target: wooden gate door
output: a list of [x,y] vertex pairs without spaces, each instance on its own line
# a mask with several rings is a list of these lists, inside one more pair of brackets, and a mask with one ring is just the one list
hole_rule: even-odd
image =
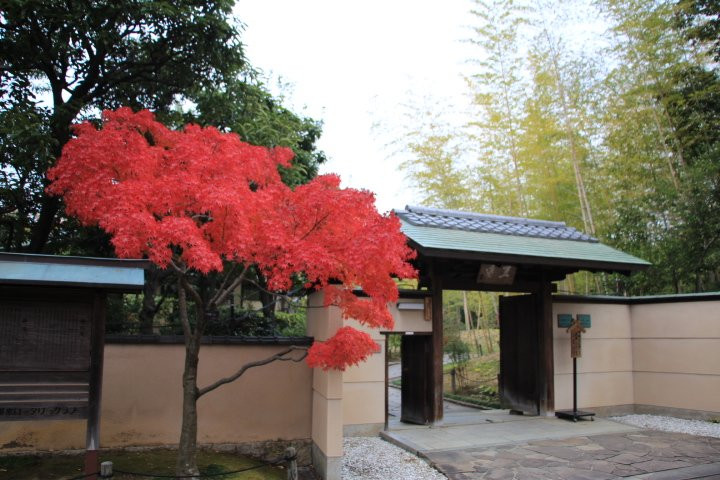
[[401,422],[428,425],[431,421],[431,410],[432,388],[431,376],[432,354],[432,335],[402,335],[401,340],[401,360],[402,364],[401,373]]
[[539,373],[538,368],[538,323],[536,302],[537,295],[522,295],[520,296],[500,297],[500,363],[499,392],[503,408],[525,412],[538,415],[540,410],[537,377]]

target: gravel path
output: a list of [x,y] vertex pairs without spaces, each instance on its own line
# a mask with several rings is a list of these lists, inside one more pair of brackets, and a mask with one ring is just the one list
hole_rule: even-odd
[[377,437],[350,437],[344,439],[344,452],[342,472],[342,480],[447,480],[445,476],[434,469],[421,459],[398,447]]
[[627,415],[625,416],[610,417],[610,419],[618,422],[643,428],[694,435],[720,438],[720,423],[713,423],[705,421],[680,419],[672,417],[652,415]]

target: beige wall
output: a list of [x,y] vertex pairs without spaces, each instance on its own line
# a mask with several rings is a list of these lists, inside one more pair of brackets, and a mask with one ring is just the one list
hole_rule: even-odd
[[[353,320],[349,320],[347,324],[370,335],[381,347],[380,352],[374,354],[363,363],[349,368],[345,371],[343,379],[343,409],[344,423],[347,432],[355,431],[365,434],[369,434],[378,431],[384,426],[385,418],[385,360],[386,336],[376,329],[366,327]],[[424,320],[424,310],[399,310],[396,303],[387,305],[395,321],[393,332],[432,332],[432,322]],[[414,303],[423,305],[423,299],[401,299],[401,303]]]
[[579,304],[571,303],[554,303],[553,308],[554,353],[555,371],[555,409],[572,409],[572,359],[570,355],[570,337],[566,329],[557,327],[557,314],[591,314],[591,327],[582,336],[582,358],[577,359],[578,375],[578,408],[629,404],[633,403],[633,357],[631,335],[630,311],[628,305]]
[[578,361],[578,408],[585,408],[636,405],[638,409],[646,406],[657,407],[659,413],[664,408],[695,412],[720,412],[720,301],[687,301],[674,303],[620,304],[558,303],[553,304],[556,409],[572,409],[572,362],[569,351],[569,335],[557,326],[557,313],[591,314],[592,326],[583,336],[583,356]]
[[[118,447],[132,445],[176,444],[179,438],[181,414],[181,379],[184,355],[184,345],[128,345],[106,344],[100,433],[102,447]],[[234,383],[223,386],[199,400],[199,426],[198,439],[200,443],[242,443],[265,440],[311,438],[311,370],[304,363],[276,362],[249,371]],[[0,422],[0,446],[17,445],[16,450],[55,450],[85,448],[85,425],[84,421]],[[202,345],[198,383],[202,386],[232,373],[245,362],[265,358],[281,350],[282,346],[220,345]]]
[[691,302],[631,305],[633,340],[633,358],[635,403],[639,404],[711,412],[720,412],[720,301]]
[[[397,303],[388,305],[388,307],[395,321],[395,325],[392,331],[399,332],[432,332],[432,322],[424,319],[424,310],[398,310]],[[424,304],[423,299],[401,299],[400,302],[405,303]]]

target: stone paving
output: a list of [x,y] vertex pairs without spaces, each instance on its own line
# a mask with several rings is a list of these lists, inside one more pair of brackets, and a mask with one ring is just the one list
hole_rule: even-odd
[[720,439],[646,430],[632,432],[573,437],[569,438],[535,440],[516,444],[447,450],[421,451],[417,453],[427,459],[451,480],[503,479],[545,479],[549,480],[641,478],[654,480],[687,479],[720,479]]

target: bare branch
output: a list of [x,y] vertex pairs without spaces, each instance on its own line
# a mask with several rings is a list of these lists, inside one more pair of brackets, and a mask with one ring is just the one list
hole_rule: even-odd
[[[230,269],[224,277],[222,282],[220,286],[215,294],[207,304],[212,306],[217,305],[217,299],[225,289],[228,282],[232,277],[237,269],[238,265],[237,263],[233,263]],[[244,269],[243,271],[240,275],[244,274]]]
[[186,273],[187,269],[184,265],[176,263],[175,259],[171,258],[169,263],[170,265],[178,274],[183,275]]
[[[307,355],[308,351],[308,347],[290,346],[285,350],[262,360],[248,363],[242,366],[237,372],[230,376],[221,379],[203,388],[198,390],[197,397],[198,398],[216,389],[225,384],[233,382],[241,376],[248,370],[252,368],[265,365],[277,361],[284,361],[301,362]],[[295,351],[302,351],[301,356],[285,356],[290,354]]]
[[266,293],[273,295],[277,297],[283,298],[290,302],[295,298],[290,294],[297,292],[299,289],[294,290],[289,293],[282,293],[269,290],[263,287],[257,282],[253,281],[255,280],[248,279],[248,283],[253,285],[260,290]]
[[246,267],[235,280],[228,287],[223,290],[219,290],[213,298],[209,304],[213,307],[222,304],[231,292],[232,293],[240,284],[245,279],[247,271]]

